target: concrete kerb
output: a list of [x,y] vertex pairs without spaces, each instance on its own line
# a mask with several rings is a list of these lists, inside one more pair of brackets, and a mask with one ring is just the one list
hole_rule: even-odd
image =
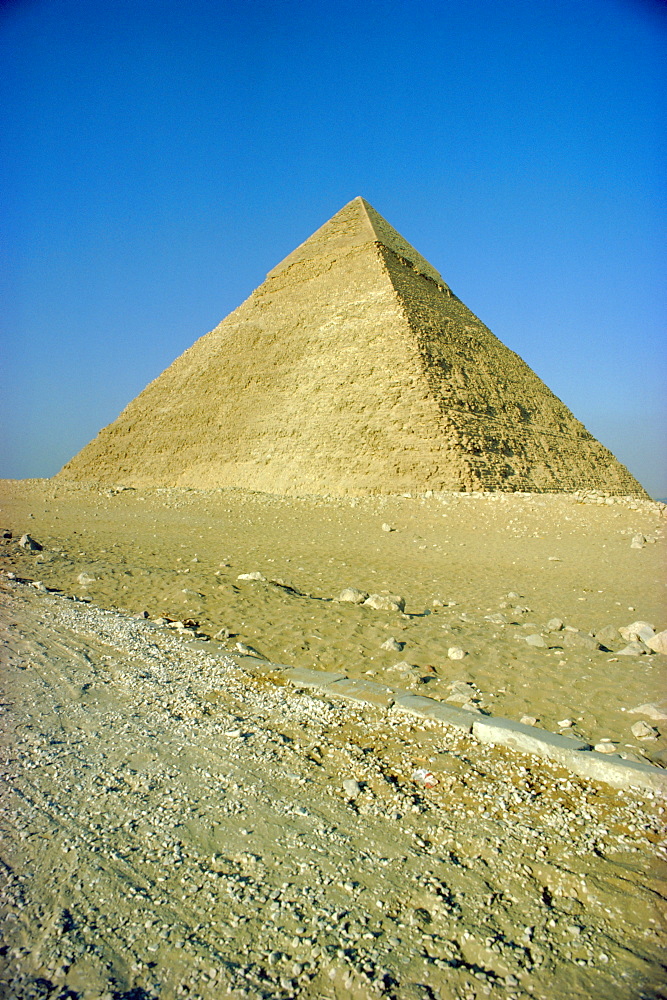
[[578,776],[605,783],[614,787],[649,791],[667,798],[667,771],[649,764],[627,760],[619,756],[597,753],[589,743],[500,717],[485,716],[480,713],[455,707],[436,700],[412,694],[369,681],[349,678],[343,673],[294,668],[247,656],[235,656],[249,672],[256,674],[278,674],[295,687],[321,691],[326,694],[436,721],[472,735],[480,743],[498,745],[560,765]]

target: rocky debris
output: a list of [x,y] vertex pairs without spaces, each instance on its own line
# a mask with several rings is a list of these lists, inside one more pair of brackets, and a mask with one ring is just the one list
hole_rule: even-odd
[[631,549],[641,549],[644,547],[646,540],[645,536],[641,533],[637,533],[632,537],[630,545]]
[[606,625],[594,631],[594,638],[604,645],[611,643],[618,642],[619,638],[619,631],[614,625]]
[[571,629],[566,628],[559,636],[558,644],[565,648],[577,648],[589,650],[600,650],[602,647],[601,643],[587,633],[577,629]]
[[400,642],[393,637],[391,637],[381,644],[380,648],[389,651],[399,652],[403,650],[406,643]]
[[405,608],[405,599],[397,595],[388,595],[372,594],[364,600],[363,604],[376,610],[398,611],[403,612]]
[[650,653],[650,650],[648,646],[640,640],[630,642],[625,648],[620,650],[615,654],[618,656],[638,656]]
[[638,739],[644,740],[649,739],[655,739],[660,735],[659,730],[654,727],[650,726],[642,720],[640,720],[632,725],[631,730],[632,734]]
[[508,620],[507,616],[501,613],[495,613],[490,615],[484,616],[484,620],[489,622],[493,624],[508,624]]
[[266,582],[266,578],[260,571],[255,571],[250,573],[246,573],[238,575],[237,580],[242,581],[249,581]]
[[648,647],[656,653],[667,654],[667,629],[660,632],[645,640]]
[[604,739],[594,745],[594,750],[599,753],[608,754],[612,754],[617,752],[617,745],[609,739]]
[[626,642],[630,642],[636,640],[640,640],[645,643],[654,636],[654,628],[652,624],[644,621],[636,621],[627,626],[623,626],[617,630]]
[[18,543],[20,547],[27,551],[34,552],[43,550],[43,545],[33,538],[33,537],[26,533],[21,536]]
[[0,533],[0,537],[3,539],[12,539],[13,535],[13,533],[11,529],[3,529]]
[[536,726],[538,720],[537,717],[529,715],[523,715],[520,720],[521,724],[531,726]]
[[350,778],[343,780],[342,787],[345,794],[349,800],[355,800],[360,794],[362,789],[360,783],[356,780]]
[[254,647],[248,645],[238,640],[235,645],[236,649],[240,654],[257,658],[264,659],[261,653],[257,651]]
[[383,523],[382,526],[382,530],[387,533],[395,531],[396,529],[387,523]]
[[344,588],[337,598],[338,602],[357,604],[355,605],[363,604],[369,596],[367,592],[352,587]]
[[450,660],[462,660],[467,655],[465,650],[461,647],[457,646],[452,646],[448,648],[447,655]]
[[83,587],[87,587],[96,581],[96,577],[89,573],[84,571],[79,573],[77,577],[77,582]]
[[213,638],[218,641],[225,641],[231,638],[234,634],[231,630],[226,627],[222,627],[214,634]]
[[546,628],[550,631],[561,631],[564,627],[564,622],[559,618],[555,617],[546,622]]
[[532,646],[537,647],[546,647],[547,643],[542,635],[538,633],[534,633],[524,637],[526,643]]
[[642,714],[655,721],[662,721],[667,720],[667,702],[663,702],[666,707],[662,707],[660,704],[650,703],[644,704],[636,708],[629,710],[629,714]]

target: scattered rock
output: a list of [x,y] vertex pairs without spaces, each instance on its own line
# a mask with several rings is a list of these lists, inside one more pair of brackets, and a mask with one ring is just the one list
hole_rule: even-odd
[[605,739],[594,745],[594,750],[600,753],[611,754],[616,752],[616,745],[610,740]]
[[461,660],[468,654],[461,647],[453,646],[449,647],[447,655],[449,659],[454,660]]
[[395,530],[395,528],[390,525],[386,523],[382,523],[382,530],[385,532],[391,532]]
[[532,716],[528,715],[523,715],[520,720],[521,724],[525,725],[534,726],[537,724],[537,717]]
[[636,533],[632,538],[631,542],[630,547],[634,549],[639,549],[643,548],[646,540],[644,535],[640,533]]
[[396,595],[383,595],[373,594],[363,601],[364,605],[372,608],[376,610],[380,610],[399,611],[403,612],[405,607],[405,599]]
[[497,613],[485,616],[484,620],[494,624],[508,624],[508,619],[504,614],[500,613]]
[[390,651],[399,652],[403,650],[405,643],[397,641],[395,638],[391,637],[381,644],[380,648],[386,650]]
[[646,654],[650,652],[649,647],[641,641],[637,640],[629,643],[625,648],[616,653],[617,656],[638,656]]
[[561,646],[571,648],[579,648],[593,650],[598,650],[602,648],[600,642],[585,632],[578,630],[573,631],[565,630],[559,640]]
[[645,640],[650,649],[657,653],[667,654],[667,629],[660,632]]
[[12,531],[9,529],[3,529],[1,533],[0,533],[2,538],[5,539],[10,539],[14,536],[13,535]]
[[546,624],[547,629],[550,631],[561,631],[564,627],[564,622],[559,618],[551,618]]
[[227,627],[223,627],[215,634],[213,638],[218,641],[223,641],[229,639],[233,634]]
[[19,546],[28,551],[41,551],[44,547],[27,533],[19,538]]
[[239,641],[235,645],[236,650],[243,655],[264,659],[261,653],[260,653],[254,648]]
[[524,637],[527,644],[536,647],[546,647],[547,645],[542,635],[535,633]]
[[622,638],[627,642],[631,642],[638,639],[646,643],[653,637],[655,633],[653,625],[647,622],[639,620],[634,622],[627,626],[623,626],[618,630]]
[[663,708],[658,704],[652,703],[646,703],[634,709],[629,710],[629,714],[643,714],[655,721],[660,721],[667,720],[667,709]]
[[358,605],[364,603],[368,597],[368,593],[352,587],[350,587],[343,590],[337,599],[340,602],[348,602]]
[[90,574],[84,571],[79,574],[77,578],[78,583],[83,587],[86,587],[95,582],[96,578]]
[[259,581],[266,582],[266,577],[261,573],[257,571],[249,573],[238,575],[237,580],[246,581]]
[[347,797],[351,800],[355,799],[361,793],[361,787],[358,781],[351,779],[345,779],[342,783],[343,789]]
[[562,729],[570,728],[574,726],[574,721],[569,718],[565,718],[565,719],[558,721],[557,725]]
[[594,632],[594,637],[599,641],[604,644],[611,642],[617,642],[619,638],[619,631],[614,625],[607,625]]
[[631,731],[634,737],[642,740],[655,739],[660,735],[658,729],[649,725],[641,719],[631,727]]

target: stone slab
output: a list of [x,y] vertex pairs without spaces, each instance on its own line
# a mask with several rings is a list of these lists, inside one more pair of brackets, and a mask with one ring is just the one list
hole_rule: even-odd
[[661,795],[667,795],[667,771],[654,766],[596,752],[585,742],[555,734],[503,718],[488,718],[475,721],[472,728],[473,736],[483,743],[504,745],[514,750],[539,756],[557,763],[580,776],[622,788],[636,788],[653,791]]
[[415,715],[433,719],[469,733],[473,730],[473,724],[480,716],[476,713],[451,706],[430,698],[408,694],[402,694],[395,697],[394,708]]
[[296,667],[289,667],[284,670],[283,675],[289,682],[298,687],[311,688],[325,687],[337,681],[344,679],[346,675],[340,672],[322,671]]
[[394,693],[391,689],[379,684],[370,681],[345,678],[327,685],[326,692],[348,699],[372,704],[378,706],[388,708],[394,703]]
[[534,754],[563,763],[566,756],[574,751],[591,749],[590,744],[501,717],[477,718],[472,727],[473,736],[483,743],[503,745],[530,754]]
[[575,751],[565,766],[579,776],[606,783],[619,788],[649,790],[663,797],[667,797],[667,770],[646,763],[631,761],[612,755],[601,754],[595,751]]

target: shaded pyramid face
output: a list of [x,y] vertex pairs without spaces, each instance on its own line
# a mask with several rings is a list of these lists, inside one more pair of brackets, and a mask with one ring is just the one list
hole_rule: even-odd
[[354,199],[270,272],[265,282],[239,307],[175,361],[58,474],[64,478],[123,484],[199,487],[236,486],[282,494],[399,492],[433,490],[569,491],[591,487],[611,493],[646,495],[635,479],[584,427],[518,356],[503,345],[450,290],[437,271],[361,198]]

